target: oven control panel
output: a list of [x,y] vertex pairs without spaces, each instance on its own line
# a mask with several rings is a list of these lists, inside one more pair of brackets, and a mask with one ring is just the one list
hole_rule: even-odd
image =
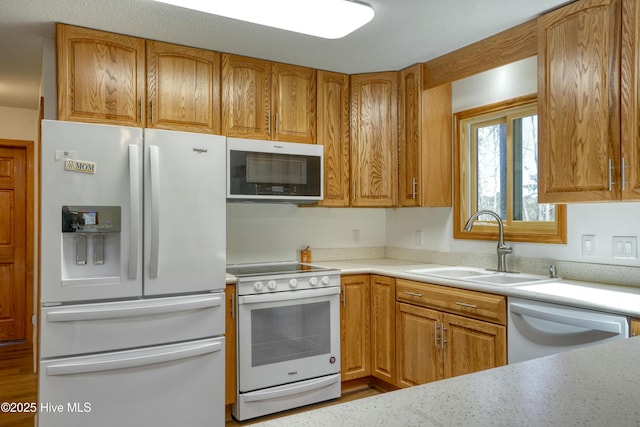
[[238,295],[260,294],[262,293],[292,291],[340,286],[340,276],[339,272],[328,272],[319,274],[305,274],[292,277],[285,275],[281,276],[247,277],[238,279]]

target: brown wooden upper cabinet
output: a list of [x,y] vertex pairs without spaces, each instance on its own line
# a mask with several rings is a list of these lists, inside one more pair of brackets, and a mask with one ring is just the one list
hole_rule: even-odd
[[581,0],[538,18],[539,170],[539,202],[544,203],[556,203],[640,199],[640,147],[638,85],[639,63],[638,59],[640,8],[638,0]]
[[324,179],[324,200],[318,203],[319,206],[346,207],[350,204],[349,182],[350,176],[349,115],[349,76],[345,74],[317,70],[317,144],[324,145],[324,160],[325,164]]
[[139,127],[144,125],[145,87],[145,43],[143,39],[104,32],[61,24],[57,24],[57,54],[58,120],[104,123]]
[[148,40],[146,44],[147,66],[147,91],[148,97],[146,127],[154,128],[220,134],[221,130],[220,99],[220,53],[211,51]]
[[452,206],[451,184],[451,150],[451,84],[446,84],[423,91],[423,65],[417,64],[400,71],[399,118],[400,123],[399,150],[400,159],[399,164],[399,202],[400,206]]
[[381,72],[379,73],[358,74],[350,76],[351,104],[351,154],[352,186],[352,206],[369,207],[392,207],[398,205],[398,116],[397,112],[398,90],[398,72]]
[[314,69],[278,63],[230,54],[222,54],[222,131],[226,136],[308,143],[315,143],[316,87],[316,73]]

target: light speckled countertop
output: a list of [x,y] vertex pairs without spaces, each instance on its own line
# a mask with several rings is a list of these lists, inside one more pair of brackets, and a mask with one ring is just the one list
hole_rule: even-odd
[[253,425],[266,427],[385,426],[569,426],[640,426],[640,371],[639,367],[640,337],[636,337],[505,366],[314,410]]
[[[636,287],[612,285],[568,280],[557,281],[570,286],[568,291],[567,286],[554,288],[549,285],[543,292],[528,290],[522,287],[480,284],[451,279],[427,277],[407,272],[408,270],[444,266],[439,264],[428,264],[388,258],[371,259],[348,260],[342,261],[326,261],[312,262],[315,265],[339,269],[343,275],[350,274],[377,274],[392,277],[425,282],[473,290],[567,305],[631,316],[640,317],[640,288]],[[232,283],[236,280],[232,275],[227,275],[227,283]]]

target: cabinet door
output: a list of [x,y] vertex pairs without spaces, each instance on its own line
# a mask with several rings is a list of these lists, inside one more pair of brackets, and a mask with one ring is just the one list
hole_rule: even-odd
[[445,342],[443,346],[444,352],[444,378],[466,374],[505,365],[507,360],[506,347],[506,327],[454,315],[444,314],[443,319]]
[[304,143],[315,143],[316,127],[316,69],[278,63],[272,63],[272,139],[280,141]]
[[319,206],[344,207],[349,206],[350,200],[349,194],[350,164],[349,125],[349,82],[348,75],[339,73],[317,70],[317,144],[324,146],[324,160],[325,164],[324,177],[324,200],[318,203]]
[[397,72],[391,72],[351,75],[351,126],[352,198],[352,205],[366,207],[391,207],[397,205],[398,177],[398,167],[397,86]]
[[228,284],[225,289],[226,304],[225,333],[225,348],[226,356],[225,371],[226,375],[225,388],[225,405],[229,405],[236,402],[237,394],[236,346],[236,308],[235,304],[236,292],[236,284]]
[[399,169],[399,182],[400,186],[399,197],[400,206],[420,206],[421,202],[418,187],[421,183],[421,161],[422,155],[421,145],[422,141],[421,126],[421,65],[417,64],[400,72],[400,91],[399,113],[400,129],[399,150],[400,156]]
[[268,139],[270,134],[270,124],[271,62],[237,55],[222,54],[222,133],[227,136],[260,139]]
[[59,120],[89,122],[142,127],[144,125],[143,110],[145,103],[145,43],[143,39],[65,25],[57,23],[57,77],[58,97],[57,116]]
[[342,293],[341,298],[341,365],[342,381],[350,380],[369,376],[371,372],[370,367],[370,288],[369,275],[356,275],[354,276],[345,276],[341,278]]
[[371,277],[371,374],[375,377],[392,384],[396,384],[395,353],[395,278],[373,275]]
[[619,95],[620,78],[619,67],[621,21],[620,0],[592,0],[576,2],[538,18],[539,180],[539,202],[544,203],[615,200],[620,198],[620,179],[615,179],[620,170],[620,118]]
[[442,379],[442,367],[441,352],[439,351],[441,331],[439,327],[440,313],[436,311],[399,302],[396,306],[396,329],[397,387],[408,387]]
[[632,319],[631,322],[631,336],[640,336],[640,319]]
[[147,118],[147,127],[155,128],[220,134],[220,53],[153,41],[147,41],[146,47],[147,59],[148,95]]
[[621,4],[623,8],[622,19],[621,88],[621,137],[623,166],[621,172],[624,183],[622,189],[622,198],[626,200],[640,200],[640,1],[625,1]]

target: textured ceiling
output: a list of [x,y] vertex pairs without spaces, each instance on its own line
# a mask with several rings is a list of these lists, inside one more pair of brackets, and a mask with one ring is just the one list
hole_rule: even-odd
[[340,72],[357,73],[400,69],[418,62],[423,62],[477,41],[529,20],[570,0],[360,0],[374,7],[376,15],[370,23],[342,39],[326,40],[196,12],[149,0],[0,0],[0,106],[36,109],[38,103],[43,39],[55,37],[54,23],[59,22],[180,44]]

